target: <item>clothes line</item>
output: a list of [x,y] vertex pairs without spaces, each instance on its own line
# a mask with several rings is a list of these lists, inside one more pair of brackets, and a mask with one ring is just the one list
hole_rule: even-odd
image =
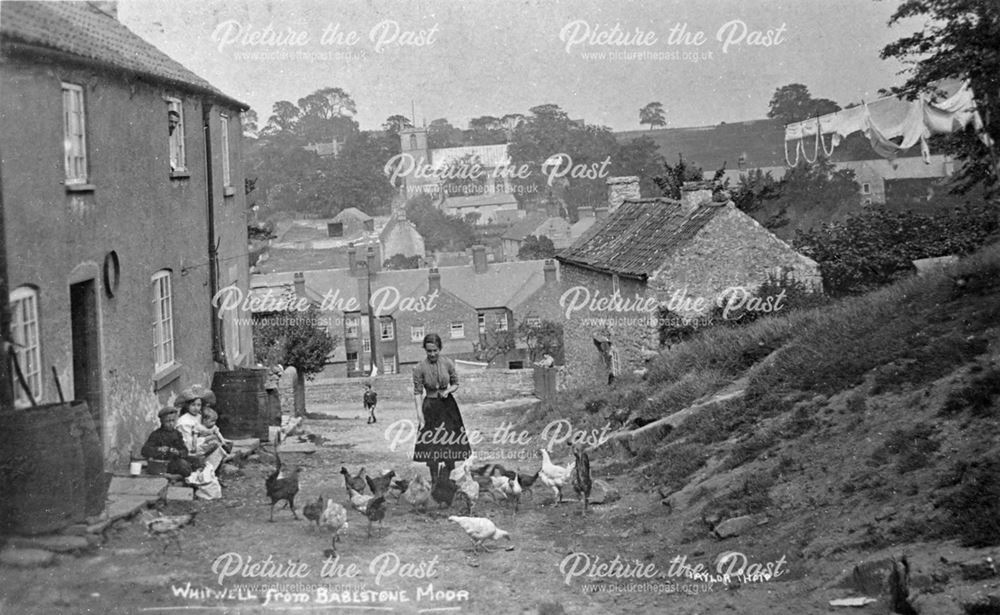
[[[892,159],[919,143],[924,162],[930,165],[930,153],[927,141],[933,134],[947,134],[964,130],[971,122],[985,145],[992,146],[992,140],[984,130],[982,119],[976,108],[974,93],[966,81],[956,92],[942,102],[932,102],[923,94],[913,101],[907,101],[894,97],[888,97],[847,109],[787,125],[785,129],[785,155],[787,165],[794,166],[798,163],[800,155],[808,162],[814,162],[821,148],[828,157],[845,137],[856,132],[862,132],[869,140],[875,152],[886,158]],[[813,139],[813,160],[808,158],[806,141]],[[795,161],[790,160],[788,142],[795,142]],[[902,141],[898,144],[891,140],[902,137]],[[825,138],[828,134],[830,145],[828,149]]]

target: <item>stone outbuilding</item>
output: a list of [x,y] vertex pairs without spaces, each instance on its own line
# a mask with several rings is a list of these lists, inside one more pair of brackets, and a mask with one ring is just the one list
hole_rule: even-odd
[[802,255],[736,207],[727,197],[713,199],[711,182],[686,183],[681,201],[664,198],[638,198],[637,177],[633,186],[619,178],[610,179],[609,217],[595,224],[569,248],[558,254],[564,291],[561,302],[569,382],[580,383],[607,379],[609,374],[624,373],[641,367],[646,356],[659,350],[658,311],[663,306],[681,318],[706,316],[722,298],[749,296],[771,275],[787,275],[818,289],[821,283],[818,263]]

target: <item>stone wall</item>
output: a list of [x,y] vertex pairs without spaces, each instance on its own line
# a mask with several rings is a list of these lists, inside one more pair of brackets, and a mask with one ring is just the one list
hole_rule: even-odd
[[[459,389],[455,395],[459,403],[468,403],[504,400],[534,395],[533,369],[509,370],[490,369],[471,372],[459,372]],[[360,408],[365,382],[370,382],[365,378],[330,378],[306,382],[306,397],[307,409],[316,404],[331,404],[356,403]],[[378,393],[380,402],[412,402],[412,374],[402,374],[377,376],[372,382],[374,390]]]
[[687,315],[706,313],[714,307],[717,297],[728,288],[741,287],[752,293],[766,279],[769,272],[789,271],[793,277],[806,284],[821,288],[821,277],[817,263],[799,253],[730,203],[720,206],[725,209],[712,218],[690,242],[679,250],[648,281],[662,302],[668,302],[678,291],[693,301],[702,299],[702,309],[672,310]]
[[[580,386],[608,381],[609,368],[594,342],[595,335],[604,335],[610,340],[613,353],[617,356],[618,376],[643,367],[647,352],[658,349],[658,334],[655,324],[655,313],[641,309],[635,304],[640,304],[652,295],[639,281],[627,278],[618,278],[619,294],[624,301],[620,309],[592,309],[600,306],[594,302],[613,296],[614,283],[611,275],[592,271],[564,263],[561,270],[563,286],[567,294],[562,320],[564,328],[564,346],[566,365],[564,386]],[[564,310],[585,299],[589,299],[586,307],[568,313]]]

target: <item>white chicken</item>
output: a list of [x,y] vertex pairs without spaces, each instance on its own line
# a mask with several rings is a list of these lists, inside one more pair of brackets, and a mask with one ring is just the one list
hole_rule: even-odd
[[480,547],[488,551],[490,550],[484,545],[485,541],[491,539],[495,541],[505,538],[509,541],[511,540],[509,533],[496,527],[492,521],[486,518],[474,517],[450,516],[447,520],[457,523],[473,541],[475,546],[474,548],[477,553]]
[[567,467],[558,466],[552,463],[547,450],[540,449],[542,457],[542,464],[539,474],[539,478],[543,483],[551,488],[556,496],[557,504],[562,502],[562,497],[561,488],[571,481],[575,467],[575,461]]
[[490,477],[491,483],[491,493],[498,494],[504,499],[510,499],[513,504],[513,512],[516,516],[519,506],[520,497],[523,491],[516,473],[513,479],[506,476],[496,476]]
[[332,539],[331,548],[324,551],[324,557],[336,557],[336,543],[340,536],[340,532],[348,529],[349,525],[347,521],[347,510],[340,504],[329,498],[320,517],[319,522],[320,526],[328,530],[332,533]]
[[468,497],[470,502],[474,503],[477,501],[480,489],[480,485],[474,478],[471,472],[471,468],[473,457],[471,456],[450,472],[449,478],[457,484],[458,490],[465,493]]
[[368,494],[369,495],[361,494],[352,488],[348,488],[348,492],[351,504],[354,509],[362,514],[365,514],[369,503],[376,496]]

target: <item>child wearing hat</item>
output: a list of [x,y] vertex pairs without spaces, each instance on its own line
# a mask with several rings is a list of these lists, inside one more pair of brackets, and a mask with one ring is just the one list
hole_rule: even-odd
[[141,451],[144,458],[167,461],[167,472],[187,477],[192,473],[192,466],[188,458],[189,451],[181,435],[175,427],[178,415],[178,409],[169,406],[161,409],[158,414],[160,422],[160,427],[151,433]]

